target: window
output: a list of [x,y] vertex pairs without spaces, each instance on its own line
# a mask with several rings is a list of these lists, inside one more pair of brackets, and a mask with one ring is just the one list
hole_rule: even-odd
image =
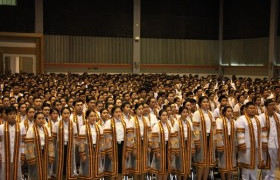
[[16,0],[0,0],[0,5],[5,5],[16,6]]

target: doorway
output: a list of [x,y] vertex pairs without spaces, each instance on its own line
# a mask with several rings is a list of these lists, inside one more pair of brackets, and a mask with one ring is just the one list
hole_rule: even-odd
[[34,55],[28,55],[22,54],[24,55],[16,54],[3,54],[3,66],[2,66],[4,74],[11,73],[32,73],[36,74],[36,56]]

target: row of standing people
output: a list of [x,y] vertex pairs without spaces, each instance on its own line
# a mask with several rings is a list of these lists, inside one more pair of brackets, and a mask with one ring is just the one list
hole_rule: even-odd
[[[166,179],[168,174],[175,175],[184,179],[190,172],[192,164],[196,169],[197,179],[207,179],[211,167],[218,165],[222,179],[230,179],[231,173],[236,171],[238,167],[242,168],[242,179],[256,179],[256,169],[260,168],[266,171],[265,179],[275,179],[274,170],[279,160],[279,115],[275,112],[275,104],[274,100],[268,100],[265,104],[267,111],[259,116],[255,116],[255,106],[252,102],[246,104],[246,114],[234,121],[232,108],[228,106],[222,109],[221,116],[215,120],[209,109],[209,99],[204,96],[198,100],[199,108],[192,116],[187,108],[183,107],[179,110],[180,118],[168,118],[168,112],[163,109],[158,113],[159,121],[150,114],[146,116],[143,115],[143,108],[147,108],[142,104],[136,104],[135,109],[135,117],[127,117],[122,113],[127,106],[124,102],[123,107],[113,107],[112,112],[112,118],[103,120],[98,118],[98,113],[91,110],[86,112],[83,126],[79,126],[79,120],[71,117],[71,110],[66,107],[61,110],[61,120],[49,126],[49,121],[46,125],[43,113],[37,112],[34,117],[34,125],[27,129],[24,123],[16,123],[16,112],[14,108],[10,107],[6,109],[7,121],[0,126],[1,152],[2,164],[1,169],[2,177],[10,177],[10,179],[19,179],[21,175],[21,165],[25,160],[28,164],[28,179],[46,179],[50,178],[61,179],[77,179],[79,170],[79,178],[90,179],[105,177],[113,177],[120,178],[127,175],[131,175],[138,179],[142,179],[147,174],[155,173],[159,179]],[[79,164],[79,168],[77,172],[77,164]]]

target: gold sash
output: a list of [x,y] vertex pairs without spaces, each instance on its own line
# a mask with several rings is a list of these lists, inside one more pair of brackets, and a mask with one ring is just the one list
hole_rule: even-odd
[[18,113],[16,117],[16,122],[20,122],[19,123],[21,122],[20,113]]
[[95,149],[93,143],[93,142],[91,129],[89,124],[87,122],[85,126],[86,128],[86,133],[88,144],[88,148],[89,168],[89,176],[85,178],[90,179],[100,177],[101,177],[98,172],[98,156],[99,148],[100,134],[100,130],[97,124],[94,124],[96,132],[96,144]]
[[[256,150],[255,137],[254,130],[251,118],[246,114],[245,113],[245,117],[247,121],[250,135],[250,139],[251,147],[250,149],[251,153],[251,160],[250,164],[245,164],[241,163],[240,165],[245,168],[252,169],[256,168],[255,167],[255,156]],[[261,162],[261,153],[260,149],[261,137],[260,131],[261,133],[261,128],[260,123],[257,117],[255,115],[256,125],[257,123],[258,137],[258,151],[259,165]]]
[[66,156],[68,161],[67,161],[66,179],[76,179],[76,177],[71,175],[72,171],[72,157],[73,141],[74,138],[73,133],[73,122],[70,120],[69,119],[68,126],[68,145],[67,154],[65,155],[64,153],[64,123],[62,119],[59,123],[58,133],[59,137],[58,142],[59,142],[58,146],[59,150],[59,154],[57,176],[58,178],[62,178],[64,165],[64,160],[65,156]]
[[182,151],[182,170],[184,171],[179,171],[175,172],[181,175],[188,175],[186,174],[190,173],[190,165],[191,157],[192,149],[191,147],[192,135],[191,131],[192,132],[190,124],[186,118],[185,122],[186,120],[187,130],[187,134],[188,132],[187,139],[187,145],[185,142],[184,129],[182,121],[184,121],[181,119],[177,122],[179,122],[180,134],[180,140]]
[[44,156],[43,157],[42,150],[42,149],[40,141],[40,137],[37,126],[35,125],[33,125],[34,137],[35,148],[37,156],[38,176],[40,180],[47,180],[48,178],[47,172],[48,166],[48,145],[49,135],[46,127],[43,127],[43,129],[45,136]]
[[[4,140],[5,154],[5,180],[12,180],[12,178],[10,176],[10,166],[11,160],[10,147],[10,140],[9,125],[6,121],[4,124],[4,132],[5,136]],[[15,128],[15,142],[13,160],[13,170],[12,170],[14,173],[13,180],[17,180],[18,178],[18,163],[19,159],[20,141],[20,127],[19,123],[16,123],[14,124]]]
[[112,156],[112,160],[111,160],[113,165],[112,166],[112,171],[110,172],[104,172],[105,177],[106,176],[109,176],[114,177],[118,175],[118,159],[117,140],[116,135],[115,122],[114,118],[111,119],[107,121],[111,121],[111,129],[106,130],[105,128],[104,133],[104,134],[109,133],[111,133],[112,137],[112,142],[106,142],[108,143],[112,143],[112,147],[111,149],[107,149],[107,154],[111,154]]
[[173,117],[170,117],[171,126],[174,127],[175,121]]
[[[145,125],[145,120],[143,116],[142,115],[142,120],[144,125],[143,142],[144,143],[146,143],[146,146],[142,145],[144,146],[142,148],[141,137],[141,131],[138,117],[135,114],[134,118],[135,126],[135,138],[136,144],[135,142],[135,147],[134,147],[136,151],[136,168],[135,168],[133,173],[138,174],[142,173],[141,172],[141,163],[142,163],[144,163],[143,167],[146,163],[146,159],[147,159],[145,156],[147,154],[144,154],[144,156],[145,157],[141,157],[141,151],[147,152],[147,140],[144,140],[144,138],[147,138],[147,135],[144,134],[147,133],[147,130],[145,130],[146,126]],[[142,162],[141,160],[141,158],[143,158],[145,160]]]
[[224,133],[223,131],[224,142],[224,146],[225,148],[224,153],[226,157],[225,160],[226,161],[225,164],[226,164],[225,169],[220,169],[219,168],[220,172],[224,172],[235,171],[237,167],[236,166],[232,166],[233,162],[232,161],[232,156],[234,156],[233,151],[234,153],[234,151],[235,131],[234,121],[233,120],[230,122],[231,126],[231,135],[229,138],[228,133],[227,119],[223,116],[222,117],[223,123],[223,127]]
[[143,116],[142,117],[144,125],[143,143],[143,155],[144,155],[143,159],[144,163],[143,168],[143,173],[145,173],[149,172],[151,168],[146,164],[151,162],[148,162],[148,157],[147,159],[148,152],[148,148],[151,148],[151,143],[150,145],[149,141],[151,138],[151,130],[152,132],[151,126],[151,122],[149,122],[149,125],[147,121],[150,121],[150,115],[147,117],[149,117],[148,120]]
[[50,130],[51,133],[52,131],[52,125],[56,123],[58,121],[54,122],[53,121],[51,118],[48,122],[48,126]]
[[[126,137],[126,124],[123,117],[121,119],[122,126],[123,124],[124,134],[124,139],[122,153],[122,172],[123,174],[127,174],[126,172],[127,170],[125,166],[126,149],[127,140]],[[114,123],[115,125],[115,119],[113,118]],[[118,157],[117,160],[118,162]]]
[[[274,113],[275,123],[276,121],[277,132],[278,142],[278,146],[280,146],[280,124],[278,116],[277,117],[276,113]],[[280,168],[280,148],[278,148],[278,156],[279,170]]]
[[24,124],[26,131],[27,132],[29,128],[29,120],[27,118],[24,120]]
[[[280,146],[280,124],[279,119],[275,112],[273,114],[274,121],[275,120],[277,132],[278,142],[278,146]],[[269,140],[270,126],[270,122],[267,111],[265,114],[266,121],[267,135],[267,140]],[[270,158],[269,153],[267,153],[268,155],[268,162],[267,162],[268,164],[267,165],[269,166],[265,167],[270,169],[270,163],[271,159]],[[278,148],[278,159],[280,165],[280,163],[280,148]],[[280,168],[280,167],[279,165],[279,170]]]
[[[166,161],[166,157],[168,150],[167,148],[166,150],[165,141],[165,135],[163,125],[161,121],[158,122],[160,132],[161,142],[161,153],[162,151],[161,163],[162,171],[158,172],[158,174],[162,175],[166,173],[166,162],[168,166],[169,163],[167,162]],[[168,130],[168,134],[170,137],[171,129],[168,123],[166,121],[166,125]],[[171,157],[167,157],[167,161],[171,160],[170,159],[170,158]],[[170,141],[168,141],[168,147],[170,147],[170,144],[169,146]],[[170,167],[169,165],[167,170],[170,171]],[[169,154],[167,155],[169,156]]]
[[[201,133],[203,141],[203,156],[204,161],[202,162],[196,162],[195,164],[199,166],[205,166],[210,165],[211,166],[215,166],[216,162],[215,163],[215,158],[213,158],[213,153],[215,153],[215,151],[213,147],[213,139],[216,132],[215,131],[215,127],[216,125],[214,120],[213,122],[213,118],[210,112],[208,110],[208,115],[211,122],[210,125],[211,125],[210,130],[210,136],[209,149],[208,149],[207,144],[206,129],[205,118],[201,109],[199,109],[200,118],[201,122],[200,121],[201,129]],[[207,154],[208,150],[209,152],[210,155],[209,160],[209,165],[207,161],[207,159],[206,161],[208,155]],[[214,126],[214,130],[213,128]]]

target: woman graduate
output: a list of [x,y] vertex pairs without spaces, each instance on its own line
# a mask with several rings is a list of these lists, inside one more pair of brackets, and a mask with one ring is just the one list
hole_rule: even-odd
[[179,109],[180,118],[174,126],[173,130],[176,136],[175,137],[171,139],[171,148],[170,148],[175,155],[171,156],[171,164],[170,171],[174,174],[178,174],[176,175],[182,176],[182,179],[186,179],[188,175],[191,171],[191,166],[192,156],[195,152],[193,140],[193,129],[189,111],[187,107],[182,106]]
[[132,174],[138,175],[137,178],[140,179],[144,179],[144,174],[150,172],[151,152],[151,142],[150,144],[151,136],[151,123],[147,117],[146,119],[143,115],[143,104],[140,103],[135,105],[135,115],[133,119],[133,126],[135,130],[135,146],[133,150],[133,160],[131,166],[133,169]]
[[116,106],[112,108],[112,113],[113,119],[107,120],[104,126],[103,130],[105,141],[105,161],[104,174],[105,176],[116,177],[119,179],[128,174],[127,167],[129,167],[127,163],[132,152],[134,144],[134,130],[130,124],[126,124],[125,120],[122,117],[122,113],[120,107]]
[[79,149],[81,162],[80,165],[80,175],[79,179],[94,179],[101,178],[103,174],[103,166],[104,164],[103,159],[104,155],[102,154],[103,152],[104,143],[103,138],[103,131],[100,125],[98,125],[98,121],[97,114],[95,111],[91,110],[87,110],[85,114],[85,117],[87,121],[85,125],[81,127],[79,139],[80,139],[80,144]]
[[76,123],[75,123],[71,120],[70,119],[71,111],[69,107],[64,107],[61,111],[62,115],[62,119],[59,121],[55,123],[52,134],[54,139],[54,143],[56,143],[55,159],[55,163],[53,169],[55,172],[56,179],[60,180],[61,179],[77,179],[76,165],[75,154],[75,145],[77,140],[78,140]]
[[209,172],[210,167],[214,167],[216,164],[216,159],[215,155],[216,145],[215,141],[216,137],[215,136],[216,124],[211,111],[209,111],[210,107],[209,102],[209,98],[205,96],[201,96],[198,102],[199,108],[193,115],[194,140],[195,145],[196,147],[196,151],[194,157],[194,164],[197,168],[197,179],[200,180],[202,179],[207,180]]
[[228,106],[227,106],[222,109],[222,116],[216,120],[216,124],[217,128],[216,130],[217,140],[218,164],[219,171],[221,174],[221,179],[224,180],[228,179],[229,180],[231,179],[231,173],[238,170],[237,169],[236,154],[237,153],[235,149],[236,149],[237,142],[235,130],[236,129],[235,125],[235,121],[233,118],[233,111],[232,107]]
[[165,105],[163,108],[167,111],[168,117],[168,123],[170,127],[174,127],[175,123],[177,123],[177,118],[173,116],[172,111],[172,109],[170,105]]
[[151,172],[157,175],[159,180],[160,179],[167,179],[168,171],[168,165],[170,165],[169,161],[168,163],[169,158],[167,157],[171,156],[170,152],[168,151],[170,146],[169,141],[172,131],[170,126],[168,123],[168,116],[167,111],[163,109],[159,111],[159,115],[160,121],[153,126],[152,129],[152,153]]
[[31,180],[46,180],[50,177],[49,170],[51,166],[49,165],[54,162],[54,150],[52,138],[50,130],[46,127],[44,126],[45,122],[45,118],[43,113],[41,112],[37,112],[34,116],[35,122],[32,128],[28,129],[25,141],[26,145],[25,148],[26,159],[29,166],[28,171],[28,179]]

